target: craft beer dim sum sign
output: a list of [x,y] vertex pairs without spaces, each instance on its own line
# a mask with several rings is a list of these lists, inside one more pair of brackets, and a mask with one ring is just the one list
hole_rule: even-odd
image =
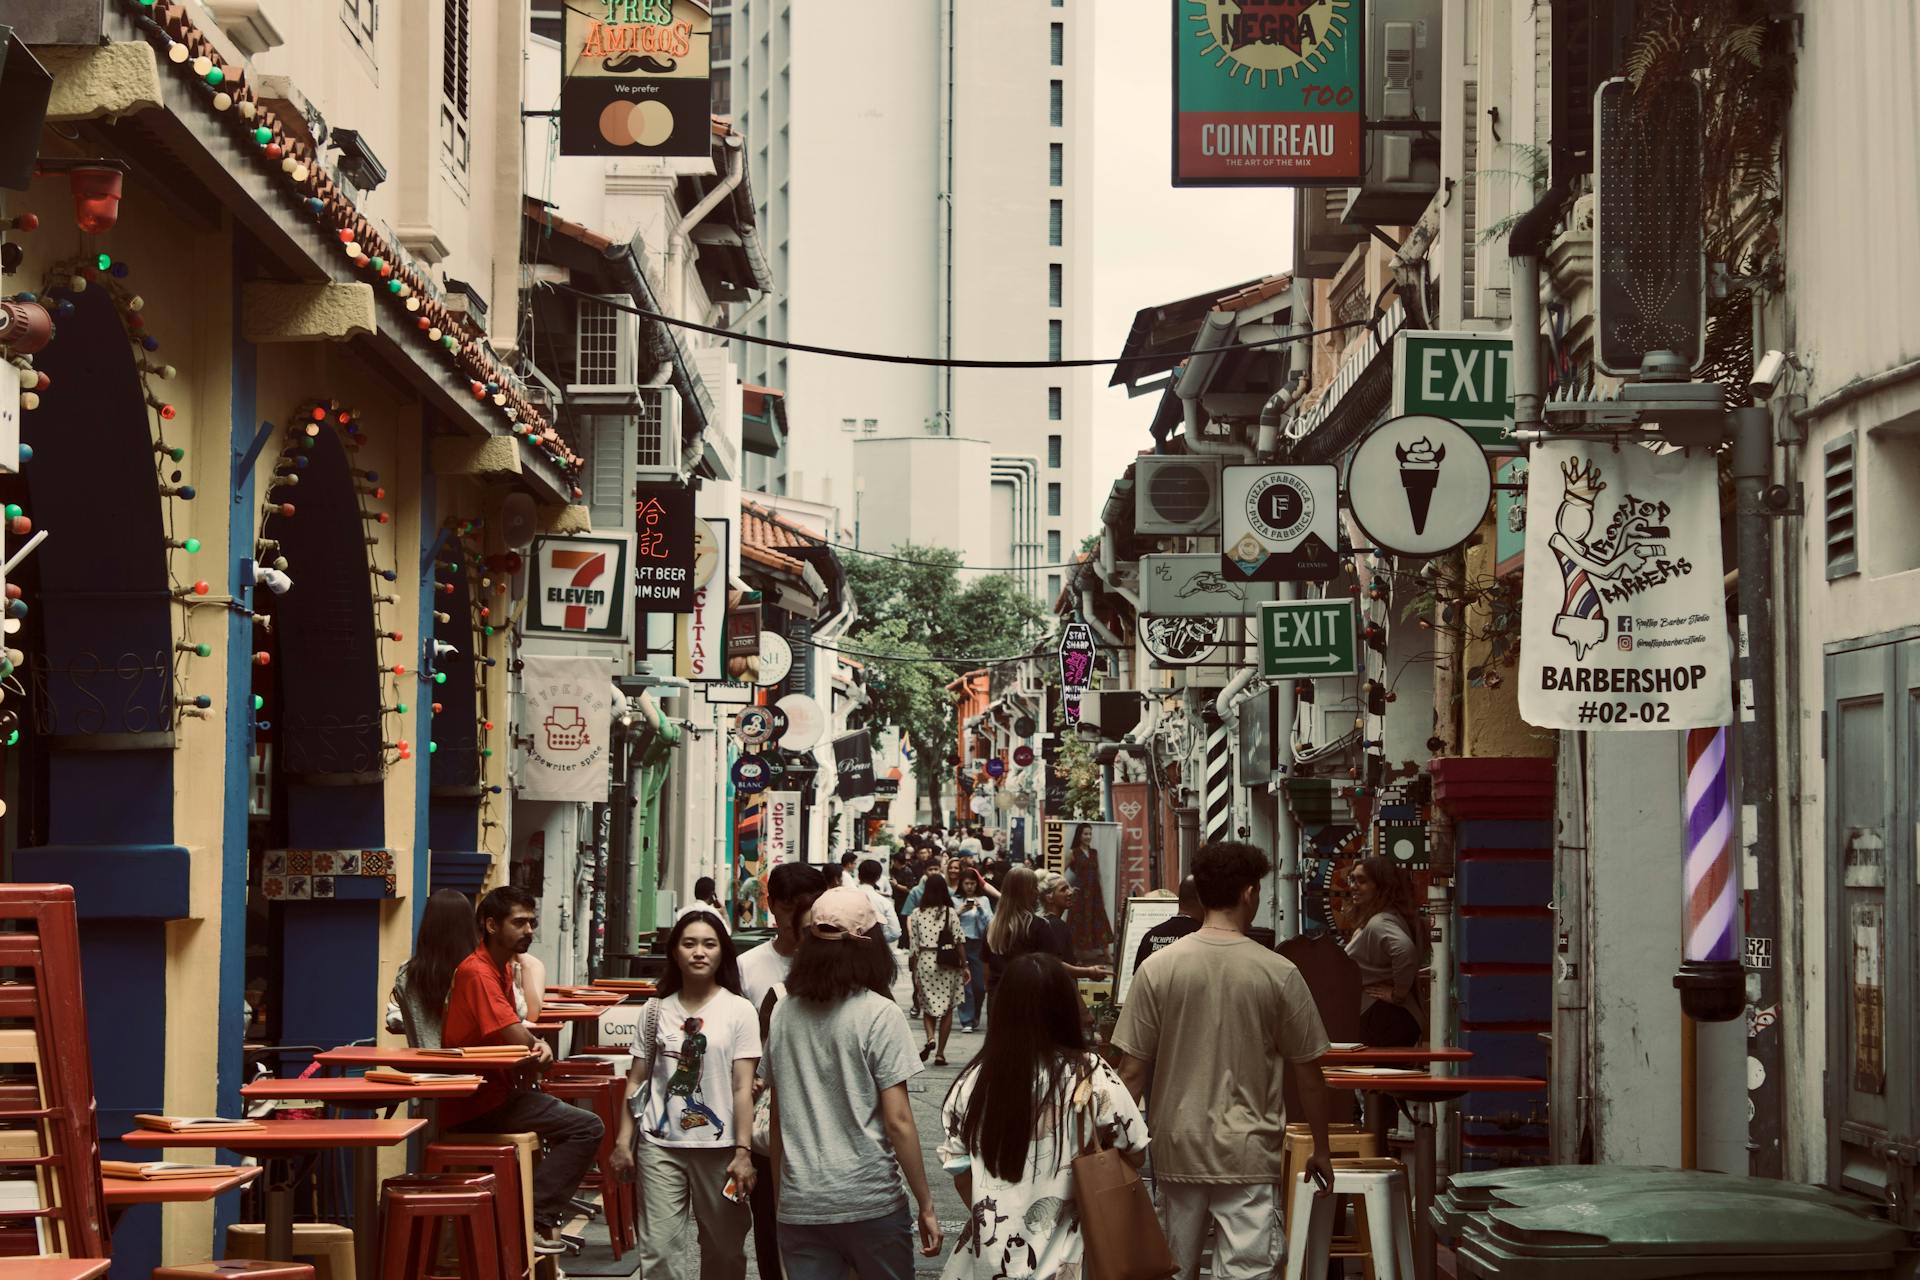
[[1173,71],[1173,185],[1192,186],[1355,184],[1361,179],[1364,95],[1362,89],[1363,0],[1174,0]]
[[700,0],[566,0],[563,52],[565,75],[560,102],[560,145],[562,154],[709,157],[712,144],[710,94],[712,20],[708,5]]

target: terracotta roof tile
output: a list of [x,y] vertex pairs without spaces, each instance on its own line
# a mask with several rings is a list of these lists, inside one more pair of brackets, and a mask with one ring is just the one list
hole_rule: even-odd
[[525,196],[524,201],[525,216],[561,235],[577,241],[599,252],[605,252],[613,243],[610,239],[581,224],[575,223],[559,217],[544,203],[532,196]]
[[741,523],[742,555],[756,563],[798,576],[810,567],[804,560],[784,553],[782,549],[807,548],[820,545],[820,541],[784,521],[772,511],[743,501]]
[[1240,311],[1284,293],[1292,288],[1293,278],[1289,272],[1268,277],[1220,299],[1216,304],[1216,310]]

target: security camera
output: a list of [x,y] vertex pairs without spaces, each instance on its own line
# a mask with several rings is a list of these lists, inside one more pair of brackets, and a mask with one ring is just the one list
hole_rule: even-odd
[[253,584],[267,587],[274,595],[285,595],[291,588],[294,582],[287,573],[277,568],[260,566],[255,564],[253,575]]
[[1750,394],[1757,400],[1770,400],[1793,372],[1803,371],[1803,366],[1793,354],[1770,348],[1755,364],[1748,386]]

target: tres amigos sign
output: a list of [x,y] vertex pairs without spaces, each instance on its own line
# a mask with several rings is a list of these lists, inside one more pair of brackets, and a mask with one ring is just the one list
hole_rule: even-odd
[[563,47],[565,75],[560,104],[560,142],[562,154],[708,157],[712,144],[710,102],[712,16],[704,0],[566,0]]
[[1363,106],[1361,45],[1364,28],[1363,0],[1174,0],[1173,74],[1174,78],[1173,185],[1196,186],[1354,184],[1362,177]]

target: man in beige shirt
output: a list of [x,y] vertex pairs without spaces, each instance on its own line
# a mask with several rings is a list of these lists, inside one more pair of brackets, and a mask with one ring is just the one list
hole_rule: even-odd
[[1124,1053],[1120,1074],[1137,1099],[1154,1083],[1148,1115],[1161,1220],[1183,1280],[1195,1280],[1209,1221],[1217,1231],[1212,1269],[1214,1280],[1262,1280],[1275,1274],[1286,1254],[1281,1219],[1286,1123],[1281,1078],[1290,1063],[1315,1147],[1304,1171],[1327,1193],[1333,1176],[1327,1133],[1328,1096],[1319,1061],[1330,1046],[1307,985],[1294,965],[1247,936],[1271,862],[1251,844],[1221,841],[1204,846],[1196,854],[1191,872],[1206,912],[1201,928],[1151,956],[1137,972],[1111,1042]]

